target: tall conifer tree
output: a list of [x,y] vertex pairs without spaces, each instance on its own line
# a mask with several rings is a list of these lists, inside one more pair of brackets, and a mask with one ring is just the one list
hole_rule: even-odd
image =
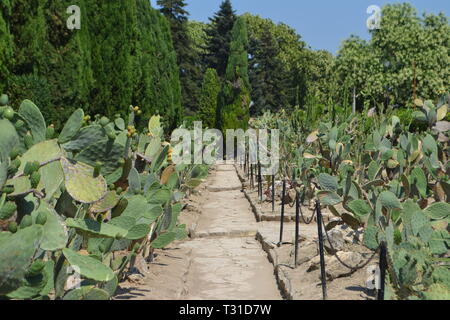
[[232,41],[230,47],[230,54],[226,70],[224,89],[221,104],[218,106],[221,108],[219,121],[223,130],[230,129],[247,128],[249,119],[250,91],[251,91],[248,73],[248,38],[246,22],[243,18],[238,18],[232,30]]
[[221,89],[220,80],[215,69],[208,68],[205,74],[202,87],[201,94],[199,100],[199,116],[203,123],[203,127],[208,127],[213,129],[216,124],[216,114],[218,99]]
[[10,69],[13,64],[13,45],[12,38],[8,21],[9,21],[11,13],[11,4],[10,0],[5,0],[0,3],[0,93],[4,92],[6,88],[10,73]]
[[252,96],[254,103],[251,111],[255,114],[260,114],[264,111],[268,110],[275,111],[288,105],[288,94],[286,88],[289,87],[283,65],[279,57],[280,53],[279,45],[268,25],[266,25],[262,34],[261,39],[252,39],[251,44],[252,59],[251,60],[250,77],[252,85]]
[[183,105],[187,112],[192,111],[196,111],[198,107],[198,97],[200,89],[201,78],[200,61],[198,54],[194,49],[188,31],[188,17],[189,13],[184,9],[186,5],[185,0],[158,0],[157,3],[161,7],[160,11],[169,20],[173,43],[177,56],[177,60],[180,71],[180,79],[182,87],[182,99]]
[[209,20],[211,21],[210,26],[206,31],[209,41],[207,45],[207,50],[208,52],[205,58],[207,66],[217,70],[218,75],[222,78],[225,76],[228,60],[230,53],[230,44],[232,37],[232,30],[236,20],[236,16],[231,4],[230,0],[226,0],[221,3],[220,10]]

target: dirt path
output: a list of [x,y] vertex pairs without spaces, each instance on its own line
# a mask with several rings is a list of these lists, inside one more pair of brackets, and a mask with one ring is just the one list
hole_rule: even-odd
[[193,239],[172,245],[169,249],[158,252],[156,258],[148,267],[148,271],[143,279],[138,279],[136,283],[123,283],[116,299],[174,299],[191,300],[195,299],[226,300],[272,300],[281,299],[274,274],[274,267],[268,260],[267,255],[262,249],[261,245],[255,238],[257,231],[257,224],[249,203],[242,192],[242,186],[233,165],[219,165],[212,173],[199,197],[193,201],[191,210],[200,214],[195,229],[190,231]]
[[[295,209],[286,205],[286,216],[288,221],[284,224],[283,245],[278,246],[280,222],[271,220],[279,216],[279,205],[278,200],[276,212],[272,212],[270,203],[257,201],[256,191],[245,187],[248,183],[242,176],[242,172],[231,165],[219,165],[213,169],[206,183],[187,200],[186,207],[180,218],[180,222],[189,226],[190,238],[185,241],[171,244],[167,249],[157,251],[154,260],[148,264],[142,260],[138,267],[143,276],[133,276],[130,282],[122,283],[117,299],[164,300],[273,300],[282,298],[292,300],[322,300],[318,250],[317,223],[300,224],[297,269],[295,263],[294,245],[295,225],[291,218]],[[335,300],[366,300],[374,298],[374,292],[366,290],[368,275],[366,268],[353,272],[339,263],[332,255],[328,253],[326,260],[328,299]],[[339,256],[351,265],[359,265],[373,255],[359,245],[353,245],[354,239],[343,231],[346,238],[340,242],[342,246]],[[307,217],[313,213],[308,207],[304,207]],[[333,215],[325,213],[328,219]],[[260,217],[265,217],[270,220],[266,221]]]
[[248,202],[241,191],[242,185],[238,178],[234,166],[228,165],[223,165],[218,167],[216,172],[207,186],[208,191],[201,207],[202,214],[195,232],[195,240],[183,243],[180,247],[192,249],[192,263],[187,277],[182,299],[216,299],[220,300],[233,299],[239,300],[243,299],[258,300],[281,299],[273,273],[273,267],[267,259],[267,255],[262,249],[260,243],[255,240],[257,229],[257,224]]

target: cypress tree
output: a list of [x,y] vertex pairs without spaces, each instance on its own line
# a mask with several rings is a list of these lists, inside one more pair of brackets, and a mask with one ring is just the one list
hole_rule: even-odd
[[219,106],[221,108],[219,121],[223,130],[240,128],[245,129],[248,127],[250,98],[250,85],[248,73],[248,55],[247,51],[248,43],[248,39],[246,21],[242,18],[238,18],[232,30],[232,41],[230,47],[230,54],[226,71],[225,82],[222,99],[223,104]]
[[177,54],[177,60],[180,71],[180,79],[182,87],[182,100],[184,108],[188,111],[194,111],[197,109],[200,86],[201,76],[199,57],[193,47],[191,39],[188,32],[188,17],[189,13],[184,9],[186,5],[185,0],[158,0],[157,3],[161,7],[160,12],[169,20],[174,48]]
[[14,63],[10,69],[11,74],[9,78],[7,91],[14,104],[18,104],[22,100],[26,98],[31,99],[40,107],[44,109],[51,107],[51,88],[46,79],[41,75],[45,71],[47,56],[50,45],[48,41],[45,14],[45,7],[46,1],[42,0],[11,0],[10,4],[9,27],[13,40]]
[[235,12],[233,10],[230,0],[226,0],[221,3],[220,10],[209,20],[211,21],[210,26],[206,31],[209,40],[207,46],[207,50],[208,52],[205,59],[208,66],[217,70],[218,75],[222,78],[225,76],[228,60],[230,53],[230,44],[232,37],[232,30],[236,20]]
[[167,129],[172,130],[176,128],[180,124],[183,117],[183,112],[181,102],[181,87],[177,63],[177,57],[174,49],[170,30],[170,26],[166,18],[153,9],[158,21],[158,28],[154,30],[158,40],[157,53],[157,59],[156,63],[159,70],[158,77],[159,86],[157,88],[157,94],[156,99],[159,103],[162,115],[168,115],[168,125]]
[[9,79],[10,73],[10,69],[13,64],[13,43],[9,25],[8,21],[9,21],[11,13],[11,4],[10,0],[5,0],[0,3],[0,93],[5,92]]
[[280,51],[278,43],[268,25],[263,27],[262,39],[256,39],[252,41],[251,50],[252,54],[250,75],[252,87],[252,96],[254,103],[252,109],[252,113],[256,114],[260,114],[267,110],[275,111],[280,108],[285,108],[288,104],[288,94],[286,89],[289,85],[286,80],[286,76],[284,71],[284,67],[279,57]]
[[[87,111],[90,104],[90,91],[93,85],[93,76],[91,66],[91,47],[87,15],[88,9],[84,0],[61,0],[48,2],[45,10],[47,29],[52,31],[48,33],[48,41],[50,45],[47,47],[45,67],[40,73],[47,81],[52,90],[51,95],[52,104],[50,108],[43,109],[45,117],[59,127],[62,123],[58,123],[68,118],[73,111],[80,107]],[[71,30],[67,28],[66,22],[69,16],[66,10],[71,5],[76,5],[80,7],[81,13],[81,29],[77,29]]]
[[201,92],[199,100],[199,117],[203,123],[203,127],[213,128],[216,124],[216,114],[218,99],[221,89],[220,80],[215,69],[208,68],[205,74],[204,78]]
[[136,66],[134,62],[137,45],[138,32],[137,25],[137,14],[136,1],[131,1],[111,0],[109,1],[97,0],[90,5],[89,16],[89,30],[92,37],[92,64],[96,85],[91,97],[92,101],[91,112],[113,116],[116,111],[121,111],[122,114],[127,113],[129,104],[132,104],[133,91],[136,81],[133,72]]

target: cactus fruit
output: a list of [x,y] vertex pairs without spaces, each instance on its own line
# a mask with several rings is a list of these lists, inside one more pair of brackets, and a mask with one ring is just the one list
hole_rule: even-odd
[[49,125],[51,126],[47,127],[46,132],[46,139],[53,139],[55,132],[54,125]]
[[[13,160],[15,160],[20,154],[20,150],[17,148],[15,148],[10,152],[9,157]],[[20,165],[19,163],[19,165],[18,168]]]
[[32,136],[29,134],[28,134],[24,136],[24,143],[27,149],[29,149],[34,145],[34,141]]
[[0,209],[0,220],[5,220],[10,218],[13,216],[17,209],[17,204],[16,206],[15,202],[6,202]]
[[36,171],[32,173],[30,178],[31,186],[33,189],[37,188],[39,183],[41,179],[41,174],[37,171]]
[[6,119],[11,120],[13,119],[15,114],[14,110],[10,107],[6,107],[6,108],[3,112],[3,117]]
[[167,159],[167,162],[170,164],[172,164],[172,160],[173,148],[171,147],[169,147]]
[[32,161],[34,162],[27,162],[24,168],[24,174],[27,176],[31,176],[34,172],[38,171],[40,167],[40,163],[36,161]]
[[36,224],[43,225],[45,224],[47,220],[47,216],[46,212],[42,211],[40,211],[37,216],[36,219]]
[[127,136],[130,138],[136,136],[137,132],[134,126],[130,125],[129,127],[128,125],[127,132],[128,130]]
[[18,229],[18,226],[16,222],[14,221],[13,221],[9,223],[8,226],[8,231],[12,233],[16,233]]
[[0,106],[4,106],[8,105],[9,101],[8,95],[4,94],[3,93],[0,97]]
[[28,271],[28,275],[31,276],[36,276],[40,274],[43,270],[46,264],[43,260],[37,260],[33,262]]
[[98,177],[100,174],[101,168],[103,164],[101,163],[103,162],[98,161],[95,163],[94,172],[94,177]]
[[14,186],[10,185],[8,186],[4,186],[2,190],[1,191],[2,193],[9,194],[13,193],[15,189]]
[[20,229],[24,229],[31,226],[33,224],[31,215],[25,215],[22,219],[22,220],[19,225]]
[[13,160],[8,168],[8,173],[9,175],[13,175],[17,173],[19,166],[20,168],[21,163],[20,159],[16,159],[14,160]]
[[16,129],[18,130],[22,128],[23,126],[24,128],[25,122],[23,120],[19,119],[14,123],[16,124],[14,124]]

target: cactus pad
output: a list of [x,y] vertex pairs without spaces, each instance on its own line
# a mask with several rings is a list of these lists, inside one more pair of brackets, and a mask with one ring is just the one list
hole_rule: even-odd
[[63,254],[67,259],[71,266],[76,267],[80,274],[85,277],[93,280],[105,282],[113,279],[114,275],[113,271],[108,267],[103,264],[99,261],[93,258],[86,256],[80,254],[70,249],[65,248],[67,249],[63,249]]
[[21,230],[10,236],[4,241],[0,242],[0,295],[5,295],[19,288],[23,284],[23,280],[26,274],[41,240],[43,232],[43,227],[39,225],[35,225],[28,228]]
[[19,142],[19,137],[13,124],[9,121],[5,119],[0,119],[0,160],[6,160],[12,150],[16,147]]
[[93,204],[90,210],[93,213],[99,213],[108,211],[115,207],[118,203],[119,202],[119,198],[116,192],[111,191],[106,194],[106,195],[103,199]]
[[94,168],[80,162],[72,161],[62,157],[60,161],[64,173],[66,190],[72,197],[76,201],[89,204],[99,201],[107,194],[107,185],[105,179],[101,176],[94,177]]
[[83,123],[84,113],[82,109],[77,109],[71,116],[68,120],[61,132],[59,136],[58,141],[60,144],[63,144],[70,141],[78,132],[82,126]]
[[44,118],[41,113],[38,107],[34,103],[29,100],[24,100],[21,105],[19,109],[19,114],[27,123],[31,131],[33,137],[34,143],[38,143],[44,141],[46,138],[46,133],[47,129]]

